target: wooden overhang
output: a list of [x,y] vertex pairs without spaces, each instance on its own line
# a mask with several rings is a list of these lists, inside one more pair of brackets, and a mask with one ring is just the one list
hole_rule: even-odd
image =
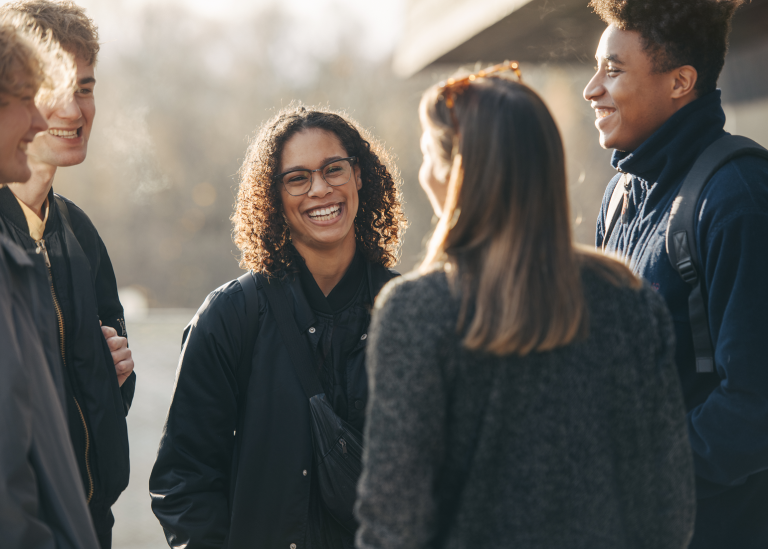
[[[397,75],[408,77],[426,68],[441,64],[466,64],[480,61],[489,63],[509,59],[532,63],[577,63],[592,66],[596,47],[605,25],[588,6],[588,0],[410,0],[404,34],[395,53],[392,67]],[[730,43],[729,62],[762,73],[748,78],[738,78],[742,98],[768,95],[768,0],[750,0],[739,9],[734,17]],[[723,74],[737,77],[742,71],[737,66]]]

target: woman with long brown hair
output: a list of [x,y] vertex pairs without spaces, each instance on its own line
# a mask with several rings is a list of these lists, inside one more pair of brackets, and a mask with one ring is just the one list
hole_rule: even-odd
[[572,243],[563,148],[558,130],[543,101],[528,86],[504,77],[503,69],[520,70],[516,62],[434,86],[425,92],[420,107],[424,161],[418,177],[440,219],[419,272],[389,283],[376,303],[368,359],[371,391],[366,429],[366,454],[358,501],[358,548],[494,547],[537,548],[684,548],[690,538],[695,505],[692,466],[680,389],[673,360],[673,330],[662,300],[620,263]]
[[352,512],[360,468],[362,433],[368,387],[364,360],[371,309],[378,291],[397,274],[389,269],[395,263],[404,226],[397,171],[386,149],[370,134],[342,113],[299,106],[286,108],[265,124],[248,150],[242,169],[236,210],[233,216],[235,240],[242,253],[241,266],[250,272],[212,292],[186,330],[173,399],[150,482],[153,509],[171,546],[191,549],[218,548],[347,549],[353,547],[356,525]]

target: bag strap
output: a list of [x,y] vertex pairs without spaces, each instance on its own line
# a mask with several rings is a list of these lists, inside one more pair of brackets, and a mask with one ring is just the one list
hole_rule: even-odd
[[697,373],[714,373],[714,354],[702,288],[702,271],[695,244],[695,233],[694,229],[698,201],[702,191],[713,175],[725,164],[736,157],[744,155],[755,155],[768,159],[768,150],[748,138],[741,136],[726,135],[713,142],[697,159],[686,177],[678,194],[674,199],[669,218],[666,236],[666,249],[671,263],[682,279],[693,287],[689,297],[689,316],[693,338]]
[[604,252],[615,226],[619,218],[626,210],[627,206],[625,196],[628,192],[628,188],[631,181],[631,176],[626,173],[622,173],[622,175],[616,184],[612,193],[607,212],[607,218],[608,224],[603,238],[602,249]]
[[325,392],[313,367],[314,361],[306,343],[299,330],[291,311],[292,309],[286,297],[283,285],[276,278],[265,278],[262,283],[271,309],[301,385],[308,399]]
[[[78,239],[72,227],[72,222],[67,203],[60,194],[54,193],[54,200],[61,214],[62,222],[76,238],[74,239]],[[100,266],[100,254],[97,253],[95,269],[92,265],[92,274],[95,281],[95,278]],[[90,259],[89,264],[90,266]]]
[[243,416],[246,394],[252,368],[252,359],[259,328],[259,298],[254,273],[249,271],[238,278],[244,297],[246,322],[242,325],[243,329],[240,362],[237,369],[236,375],[238,391],[237,401],[239,422]]

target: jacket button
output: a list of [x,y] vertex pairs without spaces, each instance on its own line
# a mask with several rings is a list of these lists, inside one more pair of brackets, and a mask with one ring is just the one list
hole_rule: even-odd
[[314,327],[310,327],[308,332],[313,334],[317,331],[316,330]]
[[362,410],[364,407],[365,406],[363,401],[361,400],[356,400],[354,404],[355,408],[358,410]]
[[360,339],[364,341],[365,340],[367,339],[367,334],[363,334]]
[[308,473],[307,470],[303,470],[302,474],[304,475],[302,476],[307,476]]
[[290,549],[296,549],[297,547],[298,546],[294,543],[293,543],[291,544],[290,545]]

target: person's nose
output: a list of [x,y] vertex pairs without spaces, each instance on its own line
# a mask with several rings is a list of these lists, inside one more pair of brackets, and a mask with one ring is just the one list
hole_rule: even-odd
[[333,191],[333,188],[325,181],[320,172],[310,172],[310,189],[308,192],[309,197],[321,198]]
[[42,114],[39,110],[36,105],[33,104],[30,109],[31,118],[31,122],[30,131],[34,132],[34,134],[47,130],[48,125],[45,119]]
[[78,120],[82,117],[82,112],[74,96],[72,96],[66,100],[66,102],[60,105],[55,112],[55,116],[63,120],[73,121]]
[[605,92],[602,81],[601,75],[599,69],[588,83],[583,91],[583,96],[586,101],[592,101],[600,97]]

